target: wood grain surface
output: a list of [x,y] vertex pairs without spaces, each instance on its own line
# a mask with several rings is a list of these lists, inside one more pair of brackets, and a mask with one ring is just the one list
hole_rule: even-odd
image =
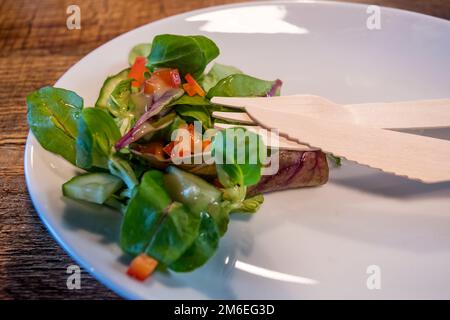
[[[93,49],[122,33],[161,18],[196,9],[220,4],[240,2],[236,0],[92,0],[55,1],[51,0],[32,1],[2,0],[0,4],[0,299],[115,299],[119,297],[83,271],[80,290],[68,290],[66,284],[67,277],[66,267],[74,263],[49,234],[36,214],[27,192],[23,170],[23,155],[27,132],[25,97],[28,93],[40,87],[53,84],[68,68]],[[450,19],[450,0],[373,0],[371,1],[349,1],[375,4],[415,11],[443,18]],[[71,4],[76,4],[80,6],[82,14],[82,29],[69,31],[66,27],[66,7]]]

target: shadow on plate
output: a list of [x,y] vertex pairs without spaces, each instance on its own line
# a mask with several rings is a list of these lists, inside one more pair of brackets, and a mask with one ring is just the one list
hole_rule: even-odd
[[72,199],[63,198],[63,200],[66,204],[63,216],[63,222],[66,227],[73,230],[84,230],[101,236],[100,244],[118,243],[118,239],[120,230],[121,219],[122,217],[120,213],[111,209],[98,205],[70,200]]
[[433,184],[427,184],[410,180],[406,178],[389,174],[348,162],[344,162],[343,167],[333,171],[329,183],[334,184],[372,194],[393,198],[402,199],[424,197],[431,198],[450,198],[450,182],[437,183]]

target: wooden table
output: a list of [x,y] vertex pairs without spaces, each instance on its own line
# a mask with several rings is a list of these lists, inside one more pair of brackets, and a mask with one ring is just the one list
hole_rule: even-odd
[[[82,290],[68,290],[66,284],[66,267],[74,263],[49,234],[35,212],[26,189],[23,171],[23,155],[27,132],[25,98],[26,94],[40,87],[53,84],[68,68],[93,49],[118,35],[154,20],[199,8],[221,4],[239,2],[238,0],[144,0],[122,1],[116,0],[36,1],[2,0],[0,4],[0,192],[0,299],[115,299],[120,298],[85,272],[82,273]],[[450,19],[450,0],[369,0],[352,2],[362,2],[400,8]],[[66,26],[66,7],[71,4],[80,5],[82,16],[82,29],[68,32]]]

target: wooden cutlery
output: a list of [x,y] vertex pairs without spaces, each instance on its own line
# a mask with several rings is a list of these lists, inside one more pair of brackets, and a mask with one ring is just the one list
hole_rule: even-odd
[[[337,156],[390,173],[427,183],[450,181],[450,141],[382,129],[419,128],[435,128],[450,127],[450,100],[440,100],[369,104],[341,106],[321,97],[296,95],[268,98],[237,98],[213,97],[212,103],[236,108],[247,112],[229,112],[213,113],[213,116],[224,120],[241,121],[248,125],[257,125],[266,129],[278,129],[281,136],[280,146],[288,147],[295,142],[311,148],[318,148]],[[252,130],[259,130],[257,126]]]

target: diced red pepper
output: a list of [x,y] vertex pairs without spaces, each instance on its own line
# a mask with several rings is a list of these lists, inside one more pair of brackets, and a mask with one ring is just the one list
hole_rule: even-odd
[[204,97],[206,94],[202,87],[196,81],[189,73],[185,75],[185,78],[187,82],[188,83],[183,85],[184,90],[188,93],[189,96],[193,96],[193,95],[197,94],[200,96]]
[[193,96],[196,95],[196,92],[189,83],[185,83],[184,85],[183,83],[183,88],[185,91],[189,96]]
[[128,275],[137,279],[143,281],[149,277],[158,265],[158,261],[143,253],[133,259],[127,271]]
[[128,78],[134,79],[133,83],[132,81],[132,86],[135,87],[140,87],[145,80],[145,72],[149,72],[149,71],[146,67],[146,59],[147,58],[140,56],[135,59],[135,63],[132,66],[128,75]]

